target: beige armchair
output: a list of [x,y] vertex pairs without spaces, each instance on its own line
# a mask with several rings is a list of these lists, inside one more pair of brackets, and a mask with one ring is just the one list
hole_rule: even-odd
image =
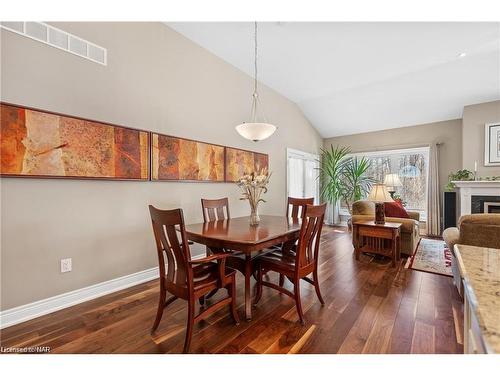
[[[407,212],[411,219],[401,218],[386,217],[386,222],[394,222],[401,223],[401,254],[412,255],[416,249],[420,239],[419,230],[419,218],[420,216],[418,212]],[[375,206],[374,202],[366,200],[361,200],[353,203],[352,209],[353,213],[352,218],[353,223],[361,221],[374,220],[375,212]],[[353,242],[354,244],[354,237]]]
[[443,232],[443,238],[447,244],[452,253],[452,270],[455,284],[461,295],[463,292],[463,287],[457,262],[454,252],[454,244],[461,244],[482,247],[496,248],[500,249],[500,214],[474,214],[462,216],[459,220],[458,228],[454,227],[448,228]]

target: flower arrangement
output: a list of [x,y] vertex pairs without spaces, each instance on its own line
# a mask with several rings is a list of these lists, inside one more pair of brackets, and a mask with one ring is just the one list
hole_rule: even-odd
[[267,192],[267,185],[269,182],[271,175],[266,168],[264,168],[241,177],[237,184],[241,188],[242,194],[239,200],[248,200],[250,205],[251,210],[250,225],[258,225],[260,218],[258,212],[258,206],[260,202],[266,202],[261,196]]

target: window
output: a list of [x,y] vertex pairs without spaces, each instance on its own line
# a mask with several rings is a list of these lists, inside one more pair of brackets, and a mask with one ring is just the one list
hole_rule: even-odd
[[288,196],[297,198],[314,197],[315,204],[319,204],[319,182],[318,175],[319,161],[319,156],[317,155],[291,149],[287,149],[287,192]]
[[392,173],[397,174],[403,186],[391,188],[395,190],[395,194],[400,196],[407,210],[412,211],[416,211],[420,213],[422,221],[426,221],[428,168],[429,148],[425,147],[407,149],[381,151],[358,153],[352,154],[352,156],[361,157],[365,157],[371,161],[371,165],[367,173],[371,177],[377,182],[383,183],[386,175]]

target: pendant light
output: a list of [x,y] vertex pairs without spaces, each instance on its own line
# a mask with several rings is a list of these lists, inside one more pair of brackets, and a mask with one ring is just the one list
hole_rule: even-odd
[[[275,125],[268,123],[264,114],[257,90],[258,86],[257,75],[257,21],[254,24],[254,44],[255,42],[254,51],[254,90],[252,96],[251,118],[250,122],[245,122],[235,127],[237,132],[243,137],[256,142],[270,137],[277,129]],[[259,106],[260,108],[260,114],[259,111]]]

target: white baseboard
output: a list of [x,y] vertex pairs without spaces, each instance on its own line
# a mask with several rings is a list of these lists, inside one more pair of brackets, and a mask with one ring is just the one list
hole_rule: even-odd
[[[148,269],[89,286],[34,302],[9,309],[4,311],[0,311],[0,329],[1,329],[27,321],[53,312],[87,301],[118,291],[152,280],[159,277],[158,266]],[[197,259],[205,257],[205,253],[192,256],[192,259]]]
[[79,289],[13,308],[4,311],[0,311],[0,328],[5,328],[23,322],[90,300],[152,280],[158,277],[158,267],[154,267],[149,269],[103,282]]

